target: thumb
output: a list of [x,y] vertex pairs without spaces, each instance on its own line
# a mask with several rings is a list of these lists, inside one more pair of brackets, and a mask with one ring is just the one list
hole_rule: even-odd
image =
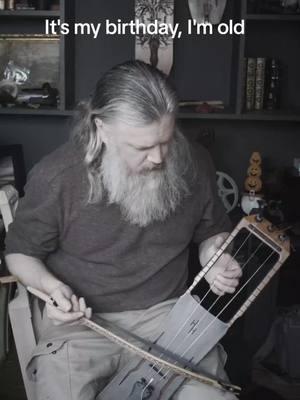
[[70,287],[66,285],[62,285],[57,288],[51,293],[51,297],[57,302],[58,306],[62,311],[67,312],[71,310],[72,308],[71,295],[72,297],[73,292]]
[[221,237],[216,237],[214,240],[214,241],[209,248],[208,251],[209,258],[213,257],[222,245],[224,243],[224,239]]
[[221,247],[224,242],[225,241],[223,237],[220,236],[216,238],[215,243],[216,251]]

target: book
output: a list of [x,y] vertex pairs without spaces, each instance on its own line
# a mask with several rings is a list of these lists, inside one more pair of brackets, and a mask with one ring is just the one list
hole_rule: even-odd
[[254,109],[255,97],[255,90],[256,70],[256,59],[254,58],[248,58],[247,63],[246,84],[246,111],[250,111]]
[[255,110],[262,110],[264,107],[264,102],[265,82],[266,60],[266,58],[260,57],[256,59],[256,69],[255,90],[255,102],[254,106]]

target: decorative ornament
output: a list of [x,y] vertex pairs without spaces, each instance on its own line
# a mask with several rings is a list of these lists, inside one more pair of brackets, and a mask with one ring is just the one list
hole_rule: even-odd
[[189,0],[189,6],[191,15],[193,19],[194,19],[199,23],[205,23],[218,24],[221,22],[225,9],[227,1],[225,0]]
[[253,152],[250,158],[250,164],[247,171],[248,176],[245,181],[244,185],[247,192],[256,193],[260,192],[262,188],[262,184],[261,177],[262,174],[261,163],[262,162],[260,153],[258,152]]
[[249,192],[255,192],[255,193],[259,192],[262,188],[262,182],[260,178],[256,177],[248,176],[245,181],[245,189]]
[[[156,67],[168,75],[171,69],[173,62],[173,41],[171,32],[168,30],[166,34],[156,33],[152,34],[146,33],[146,35],[142,29],[136,34],[135,58],[150,64],[155,67]],[[136,0],[135,7],[135,19],[146,25],[155,23],[162,24],[166,26],[172,26],[174,22],[174,0]]]
[[262,170],[260,166],[258,165],[252,164],[254,165],[250,165],[247,171],[248,178],[249,177],[261,177],[262,173]]
[[253,152],[250,159],[250,166],[257,165],[261,165],[262,161],[261,156],[259,152]]
[[236,206],[238,202],[239,196],[238,188],[235,182],[232,177],[227,174],[223,172],[218,171],[216,172],[217,178],[217,180],[218,194],[222,201],[227,213],[228,213],[233,210]]
[[247,177],[244,183],[244,187],[246,191],[243,195],[241,201],[241,207],[244,212],[249,215],[255,209],[259,209],[263,207],[265,203],[263,199],[263,194],[259,193],[262,189],[262,182],[261,178],[262,174],[262,170],[261,166],[262,160],[261,156],[259,152],[253,152],[249,160],[250,164],[247,170]]

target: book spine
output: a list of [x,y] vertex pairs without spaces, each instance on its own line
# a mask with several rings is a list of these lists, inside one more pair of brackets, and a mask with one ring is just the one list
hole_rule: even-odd
[[256,72],[255,93],[255,110],[261,110],[263,109],[264,101],[265,81],[266,60],[266,58],[257,58],[256,67]]
[[[241,108],[244,109],[246,104],[246,89],[247,71],[247,58],[245,57],[243,58],[242,71],[242,78],[241,97]],[[243,111],[245,110],[240,110]]]
[[254,58],[248,58],[247,65],[246,89],[246,111],[250,111],[254,109],[255,91],[255,86],[256,66],[256,59]]

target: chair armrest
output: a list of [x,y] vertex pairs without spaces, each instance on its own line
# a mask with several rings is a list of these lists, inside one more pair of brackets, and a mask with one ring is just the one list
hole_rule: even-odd
[[5,284],[7,284],[17,282],[17,278],[14,276],[11,275],[7,276],[0,276],[0,285]]
[[9,315],[18,356],[26,392],[27,398],[31,400],[35,399],[33,383],[29,380],[26,371],[26,367],[31,357],[33,351],[36,345],[36,339],[32,321],[32,313],[28,293],[25,287],[21,284],[17,282],[17,290],[14,298],[10,302],[8,306],[9,311]]

